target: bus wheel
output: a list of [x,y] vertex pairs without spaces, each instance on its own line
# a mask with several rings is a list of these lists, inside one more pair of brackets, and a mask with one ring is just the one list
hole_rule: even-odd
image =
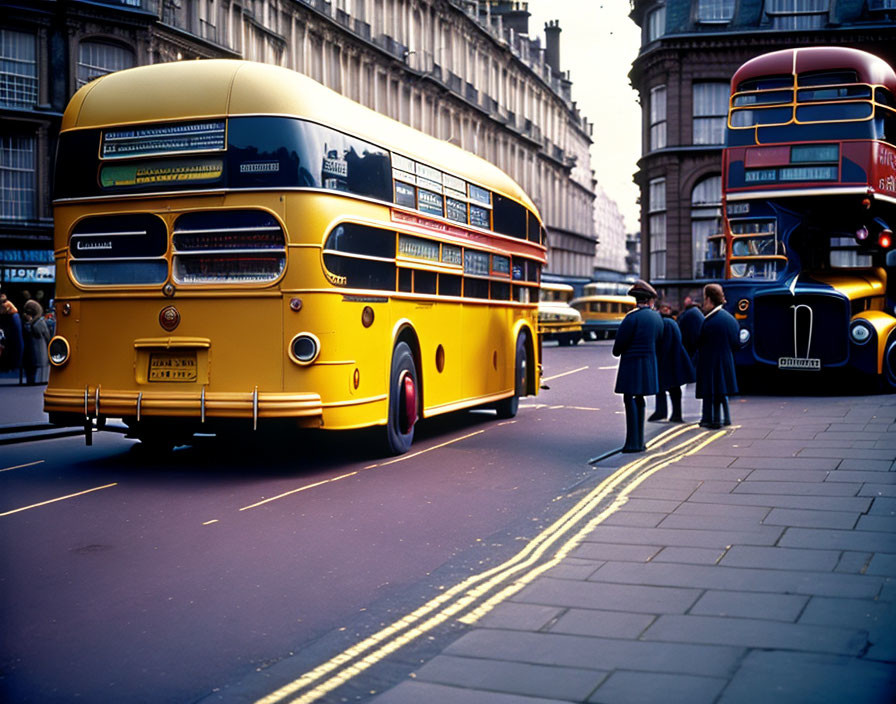
[[413,443],[414,427],[417,420],[417,406],[418,382],[415,362],[409,346],[404,342],[399,342],[394,349],[391,368],[388,416],[386,431],[386,449],[389,454],[396,455],[405,453]]
[[498,402],[495,407],[497,411],[498,418],[505,419],[513,418],[517,414],[520,397],[524,395],[527,386],[528,368],[528,354],[524,336],[520,335],[517,339],[515,361],[515,390],[513,396]]
[[882,367],[881,384],[882,390],[889,392],[896,392],[896,331],[890,335],[885,347]]

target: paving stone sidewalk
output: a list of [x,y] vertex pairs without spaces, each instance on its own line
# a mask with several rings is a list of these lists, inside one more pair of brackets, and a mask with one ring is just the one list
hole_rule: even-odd
[[890,703],[896,701],[896,395],[842,398],[745,398],[732,405],[733,420],[741,426],[697,453],[655,473],[633,492],[628,503],[593,531],[567,559],[502,604],[405,681],[375,699],[376,704],[507,704],[672,702],[733,704],[782,703]]
[[0,375],[0,428],[7,426],[19,425],[29,423],[47,423],[47,416],[43,411],[43,394],[46,388],[45,384],[31,386],[19,385],[17,379],[10,374]]

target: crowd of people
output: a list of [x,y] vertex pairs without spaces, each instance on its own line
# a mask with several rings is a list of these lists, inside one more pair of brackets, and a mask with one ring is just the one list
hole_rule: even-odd
[[21,297],[21,306],[17,306],[5,293],[0,292],[0,372],[11,373],[18,376],[19,381],[30,385],[47,383],[49,374],[48,344],[54,333],[55,321],[52,310],[46,314],[39,298],[32,298],[28,291],[23,291]]
[[645,450],[644,429],[647,396],[656,396],[655,412],[645,420],[682,422],[682,386],[696,381],[696,397],[702,400],[701,427],[716,428],[731,424],[728,396],[738,392],[733,354],[739,343],[739,326],[734,317],[723,308],[725,297],[721,286],[715,283],[704,286],[702,307],[689,298],[685,299],[685,310],[675,319],[669,305],[661,305],[656,311],[657,291],[648,283],[639,279],[629,291],[638,306],[625,316],[618,329],[612,355],[621,357],[614,391],[623,395],[626,423],[626,438],[622,452],[640,452]]

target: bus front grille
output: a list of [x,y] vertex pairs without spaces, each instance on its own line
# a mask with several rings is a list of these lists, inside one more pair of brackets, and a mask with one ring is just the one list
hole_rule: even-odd
[[754,307],[754,334],[756,355],[764,361],[777,364],[780,358],[819,359],[822,366],[838,365],[846,363],[848,356],[848,327],[850,316],[848,300],[840,296],[821,294],[798,294],[756,296]]

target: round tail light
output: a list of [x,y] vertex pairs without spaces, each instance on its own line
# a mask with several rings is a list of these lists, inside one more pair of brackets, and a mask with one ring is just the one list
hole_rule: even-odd
[[68,361],[70,354],[70,346],[66,339],[57,335],[51,339],[48,346],[48,351],[49,361],[55,366],[62,366]]
[[320,350],[320,343],[317,337],[310,333],[298,333],[291,341],[289,347],[289,355],[292,360],[298,364],[305,365],[313,363],[319,354]]

